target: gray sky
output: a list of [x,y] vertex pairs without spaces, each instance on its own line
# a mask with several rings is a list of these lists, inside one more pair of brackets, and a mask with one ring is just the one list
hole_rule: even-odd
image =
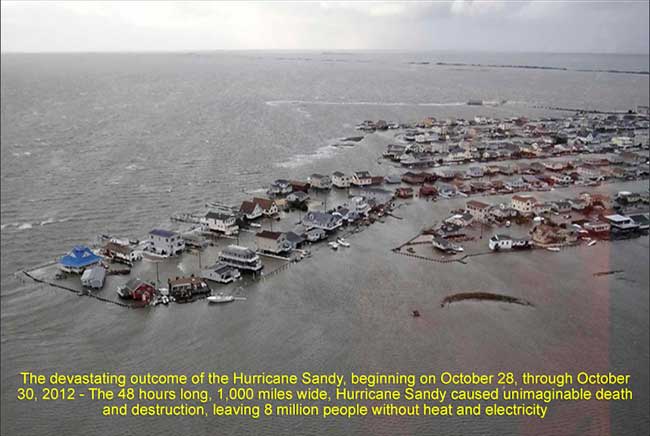
[[112,2],[23,2],[1,1],[1,48],[3,52],[102,51],[160,51],[234,49],[389,49],[418,50],[433,49],[458,50],[649,53],[649,2],[574,2],[527,1],[523,2],[470,1],[402,3],[390,2]]

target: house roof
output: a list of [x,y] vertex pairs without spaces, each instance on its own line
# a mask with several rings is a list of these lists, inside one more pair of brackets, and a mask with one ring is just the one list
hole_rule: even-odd
[[232,216],[228,214],[217,212],[213,212],[211,211],[207,213],[205,217],[209,219],[221,220],[225,220],[231,218],[232,218]]
[[332,173],[332,176],[338,177],[342,177],[346,175],[345,174],[339,171],[336,171]]
[[243,201],[240,207],[240,212],[244,213],[245,214],[249,214],[253,213],[255,209],[258,205],[257,203],[250,201]]
[[467,206],[470,207],[478,209],[485,209],[490,207],[490,205],[476,200],[471,200],[467,202]]
[[256,235],[257,238],[261,238],[268,239],[277,240],[283,235],[281,234],[283,233],[264,230],[259,232]]
[[82,281],[86,281],[97,280],[103,281],[106,275],[106,269],[103,267],[98,265],[91,268],[85,270],[81,278]]
[[525,195],[514,195],[512,198],[513,201],[516,201],[525,202],[531,201],[535,203],[538,201],[534,198],[536,197]]
[[178,235],[175,232],[163,229],[154,229],[149,232],[150,235],[160,236],[159,237],[167,238],[172,237]]
[[355,174],[358,178],[367,178],[371,177],[370,173],[367,171],[355,171],[354,175]]
[[262,209],[267,210],[271,208],[275,203],[273,200],[262,198],[255,197],[253,200],[254,203],[259,204]]
[[62,257],[59,262],[62,265],[68,267],[84,267],[99,262],[102,258],[95,254],[87,246],[79,245],[74,247],[71,251]]
[[300,243],[304,241],[304,238],[295,232],[290,231],[285,233],[285,238],[289,241],[295,244]]
[[181,285],[195,285],[202,286],[206,283],[199,277],[195,277],[192,276],[188,277],[177,277],[174,279],[169,279],[169,282],[170,286]]
[[130,246],[129,245],[119,244],[115,242],[111,241],[104,246],[104,250],[124,254],[129,254],[132,250]]

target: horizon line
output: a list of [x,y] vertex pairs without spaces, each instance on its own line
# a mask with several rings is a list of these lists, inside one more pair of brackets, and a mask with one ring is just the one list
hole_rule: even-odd
[[0,50],[0,54],[4,55],[7,54],[160,54],[164,53],[173,54],[201,53],[224,52],[352,52],[365,53],[380,52],[415,53],[438,52],[475,53],[533,54],[565,54],[588,55],[610,55],[649,56],[650,52],[620,51],[615,52],[609,51],[573,51],[517,50],[461,49],[443,49],[439,48],[423,49],[376,49],[322,48],[306,48],[302,49],[288,48],[217,48],[213,49],[175,49],[171,50],[159,49],[127,50],[62,50],[46,51]]

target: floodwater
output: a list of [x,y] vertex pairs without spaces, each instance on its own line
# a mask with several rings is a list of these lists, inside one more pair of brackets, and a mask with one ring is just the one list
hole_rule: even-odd
[[[438,264],[397,255],[390,251],[461,203],[413,201],[398,211],[403,220],[389,219],[348,238],[351,248],[335,252],[322,248],[314,256],[244,290],[248,300],[214,308],[202,302],[141,310],[128,310],[13,277],[16,270],[52,260],[75,244],[92,241],[99,232],[138,239],[153,227],[168,225],[170,214],[201,208],[206,201],[240,202],[278,177],[304,178],[314,172],[368,170],[379,175],[393,170],[376,162],[387,137],[374,133],[353,147],[330,147],[338,138],[355,135],[354,124],[367,118],[410,121],[427,116],[538,116],[556,114],[534,106],[625,110],[648,102],[648,75],[413,65],[409,61],[544,65],[648,71],[647,56],[408,53],[354,53],[350,54],[229,52],[225,53],[153,54],[3,55],[1,88],[2,250],[2,430],[3,435],[107,434],[117,431],[169,435],[187,431],[226,434],[548,434],[649,434],[649,340],[648,237],[553,252],[543,250],[473,258],[465,263]],[[198,371],[336,372],[543,371],[610,371],[630,373],[634,399],[626,403],[555,403],[544,421],[534,418],[370,418],[325,420],[321,418],[249,419],[102,418],[94,402],[19,403],[15,398],[19,371],[191,372]],[[440,308],[443,296],[465,291],[485,291],[520,297],[536,304],[532,307],[485,302],[463,302]],[[469,107],[463,104],[470,99],[509,100],[500,107]],[[600,188],[646,190],[647,181]],[[621,274],[594,277],[595,272],[623,269]],[[420,310],[421,318],[408,316],[414,308]]]

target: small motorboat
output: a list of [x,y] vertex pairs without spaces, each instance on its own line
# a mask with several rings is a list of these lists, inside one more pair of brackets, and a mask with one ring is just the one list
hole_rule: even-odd
[[560,248],[558,247],[548,247],[547,250],[553,252],[560,252]]
[[261,224],[257,223],[249,223],[250,227],[256,228],[260,228],[262,227]]
[[589,242],[588,245],[589,247],[593,246],[598,242],[595,240],[593,240]]
[[350,247],[350,243],[346,241],[346,240],[342,238],[338,238],[337,241],[338,244],[344,247]]
[[339,248],[339,244],[336,242],[332,242],[334,241],[328,243],[328,244],[333,250],[337,250]]
[[207,299],[208,303],[214,304],[221,303],[226,303],[231,302],[235,300],[235,297],[231,295],[225,295],[222,293],[217,293],[219,294],[207,296]]

